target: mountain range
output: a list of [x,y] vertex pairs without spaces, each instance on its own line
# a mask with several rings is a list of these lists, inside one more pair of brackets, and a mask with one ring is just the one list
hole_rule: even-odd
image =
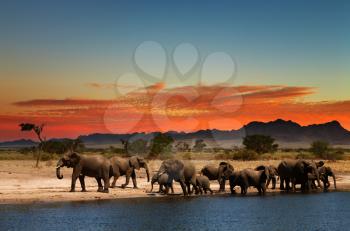
[[[272,136],[281,147],[300,148],[309,146],[312,141],[319,140],[328,141],[330,144],[338,146],[350,146],[350,132],[341,126],[341,124],[337,121],[333,121],[321,124],[315,124],[306,126],[302,126],[297,123],[280,119],[269,122],[251,122],[248,124],[237,130],[231,130],[227,131],[214,129],[210,130],[201,130],[189,133],[170,131],[165,133],[173,137],[177,142],[184,141],[192,144],[197,139],[202,139],[206,142],[208,146],[219,146],[227,148],[234,146],[241,146],[243,137],[247,135],[259,134]],[[139,139],[150,140],[157,133],[143,133],[121,134],[106,134],[94,133],[96,134],[84,135],[77,137],[82,140],[87,147],[100,147],[117,146],[121,145],[121,139],[128,140],[135,140]],[[34,141],[21,139],[21,140],[0,143],[0,148],[8,147],[8,148],[32,146],[36,144]]]

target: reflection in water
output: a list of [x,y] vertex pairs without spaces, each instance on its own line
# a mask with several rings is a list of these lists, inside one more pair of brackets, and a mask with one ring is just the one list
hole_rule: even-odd
[[145,198],[125,199],[110,201],[59,203],[27,205],[1,205],[0,210],[0,230],[55,230],[60,229],[65,230],[70,229],[101,230],[233,230],[344,230],[350,226],[350,192],[335,192],[333,193],[270,195],[262,197],[256,196],[249,196],[245,197],[237,196],[191,197],[187,198],[179,197]]

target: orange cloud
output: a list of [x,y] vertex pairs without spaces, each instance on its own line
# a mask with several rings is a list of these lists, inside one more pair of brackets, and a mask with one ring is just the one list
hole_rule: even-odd
[[18,124],[22,122],[47,123],[46,132],[47,137],[73,137],[83,134],[98,132],[102,133],[166,131],[170,130],[185,131],[190,131],[202,129],[222,129],[226,130],[237,129],[243,125],[252,121],[270,121],[278,118],[295,121],[303,125],[337,120],[343,124],[346,128],[350,128],[350,101],[312,102],[302,102],[302,98],[313,93],[316,89],[309,87],[277,86],[262,85],[256,86],[187,86],[172,88],[166,88],[162,82],[146,87],[146,91],[141,89],[114,100],[78,99],[38,99],[16,102],[12,104],[23,110],[19,113],[0,115],[0,139],[14,139],[25,135],[18,130]]

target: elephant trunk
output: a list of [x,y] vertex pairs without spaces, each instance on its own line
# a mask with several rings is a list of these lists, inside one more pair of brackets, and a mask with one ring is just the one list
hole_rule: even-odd
[[63,179],[63,175],[60,173],[60,169],[63,165],[63,162],[61,158],[57,163],[56,168],[56,175],[58,179]]
[[150,180],[149,169],[147,164],[145,164],[145,166],[147,177],[147,182],[151,181]]
[[155,182],[153,179],[151,183],[151,188],[150,192],[154,191],[153,190],[153,186]]
[[318,173],[316,174],[317,178],[318,187],[320,187],[322,189],[323,188],[320,182],[320,178]]
[[334,187],[336,190],[336,178],[334,174],[334,172],[332,175],[334,183]]

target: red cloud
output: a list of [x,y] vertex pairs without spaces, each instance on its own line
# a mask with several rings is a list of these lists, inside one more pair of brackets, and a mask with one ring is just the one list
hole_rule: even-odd
[[123,131],[138,132],[164,131],[168,130],[189,131],[201,129],[237,129],[242,125],[254,120],[268,121],[280,118],[295,121],[303,125],[338,120],[346,127],[350,129],[350,101],[320,102],[306,103],[300,102],[299,98],[312,94],[316,89],[309,87],[275,86],[188,86],[173,88],[164,88],[163,82],[147,87],[147,91],[140,90],[114,100],[74,99],[38,99],[13,103],[24,111],[11,115],[0,115],[0,133],[1,139],[17,138],[24,135],[18,131],[18,123],[24,122],[47,123],[46,132],[47,137],[72,137],[84,134],[98,132],[119,132]]
[[103,100],[83,99],[34,99],[36,100],[21,101],[13,103],[13,105],[18,106],[26,106],[24,107],[33,106],[82,106],[101,105],[107,105],[114,101],[110,100]]

